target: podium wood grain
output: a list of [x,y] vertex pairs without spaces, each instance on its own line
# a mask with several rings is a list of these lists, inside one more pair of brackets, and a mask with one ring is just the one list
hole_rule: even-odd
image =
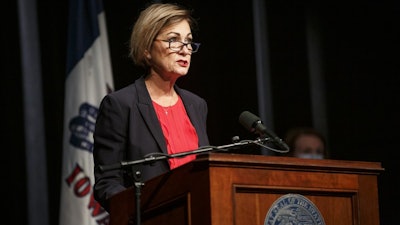
[[[378,175],[384,171],[379,162],[304,159],[288,157],[251,155],[220,153],[211,153],[199,156],[195,161],[146,182],[141,194],[141,207],[142,211],[141,220],[143,225],[164,224],[209,225],[263,225],[269,209],[276,200],[283,195],[291,193],[300,194],[310,199],[320,212],[327,225],[379,225]],[[110,221],[111,225],[135,224],[135,188],[130,188],[112,197],[110,204]]]

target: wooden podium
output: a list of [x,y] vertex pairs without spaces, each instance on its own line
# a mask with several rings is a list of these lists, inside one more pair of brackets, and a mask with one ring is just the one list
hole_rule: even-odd
[[[344,161],[340,160],[320,160],[273,156],[247,155],[223,153],[212,153],[199,156],[195,161],[146,182],[142,189],[141,196],[141,225],[158,225],[162,224],[181,225],[263,225],[267,214],[274,202],[282,196],[291,193],[300,194],[310,200],[318,209],[324,220],[326,225],[379,225],[379,209],[377,177],[384,170],[379,162]],[[132,187],[110,198],[110,225],[116,225],[135,224],[135,191]]]

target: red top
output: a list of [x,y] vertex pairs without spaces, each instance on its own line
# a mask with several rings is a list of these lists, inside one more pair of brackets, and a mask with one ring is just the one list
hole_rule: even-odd
[[[188,151],[194,150],[198,148],[198,137],[196,131],[191,122],[187,114],[182,101],[180,97],[178,97],[178,101],[175,105],[167,107],[163,107],[153,101],[153,105],[161,125],[167,146],[168,154],[173,154]],[[173,169],[194,160],[197,157],[193,154],[180,158],[175,158],[169,159],[170,168]]]

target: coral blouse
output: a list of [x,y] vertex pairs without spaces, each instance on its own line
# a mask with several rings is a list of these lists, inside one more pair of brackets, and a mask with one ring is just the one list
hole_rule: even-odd
[[[153,101],[153,105],[155,109],[158,118],[161,125],[167,146],[168,154],[174,154],[194,150],[198,148],[198,138],[197,133],[188,116],[185,109],[182,101],[179,96],[176,104],[168,107],[164,107],[160,105]],[[173,169],[194,160],[197,157],[193,154],[178,158],[173,158],[169,159],[169,164],[171,169]]]

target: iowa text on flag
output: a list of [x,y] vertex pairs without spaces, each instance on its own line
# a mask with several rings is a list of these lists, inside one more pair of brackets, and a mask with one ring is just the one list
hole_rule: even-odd
[[65,84],[64,123],[61,186],[60,213],[60,225],[80,225],[109,224],[109,214],[94,200],[93,193],[94,176],[93,171],[94,164],[92,155],[93,147],[93,133],[99,105],[102,98],[114,89],[105,19],[101,0],[70,0],[67,54],[67,70]]

